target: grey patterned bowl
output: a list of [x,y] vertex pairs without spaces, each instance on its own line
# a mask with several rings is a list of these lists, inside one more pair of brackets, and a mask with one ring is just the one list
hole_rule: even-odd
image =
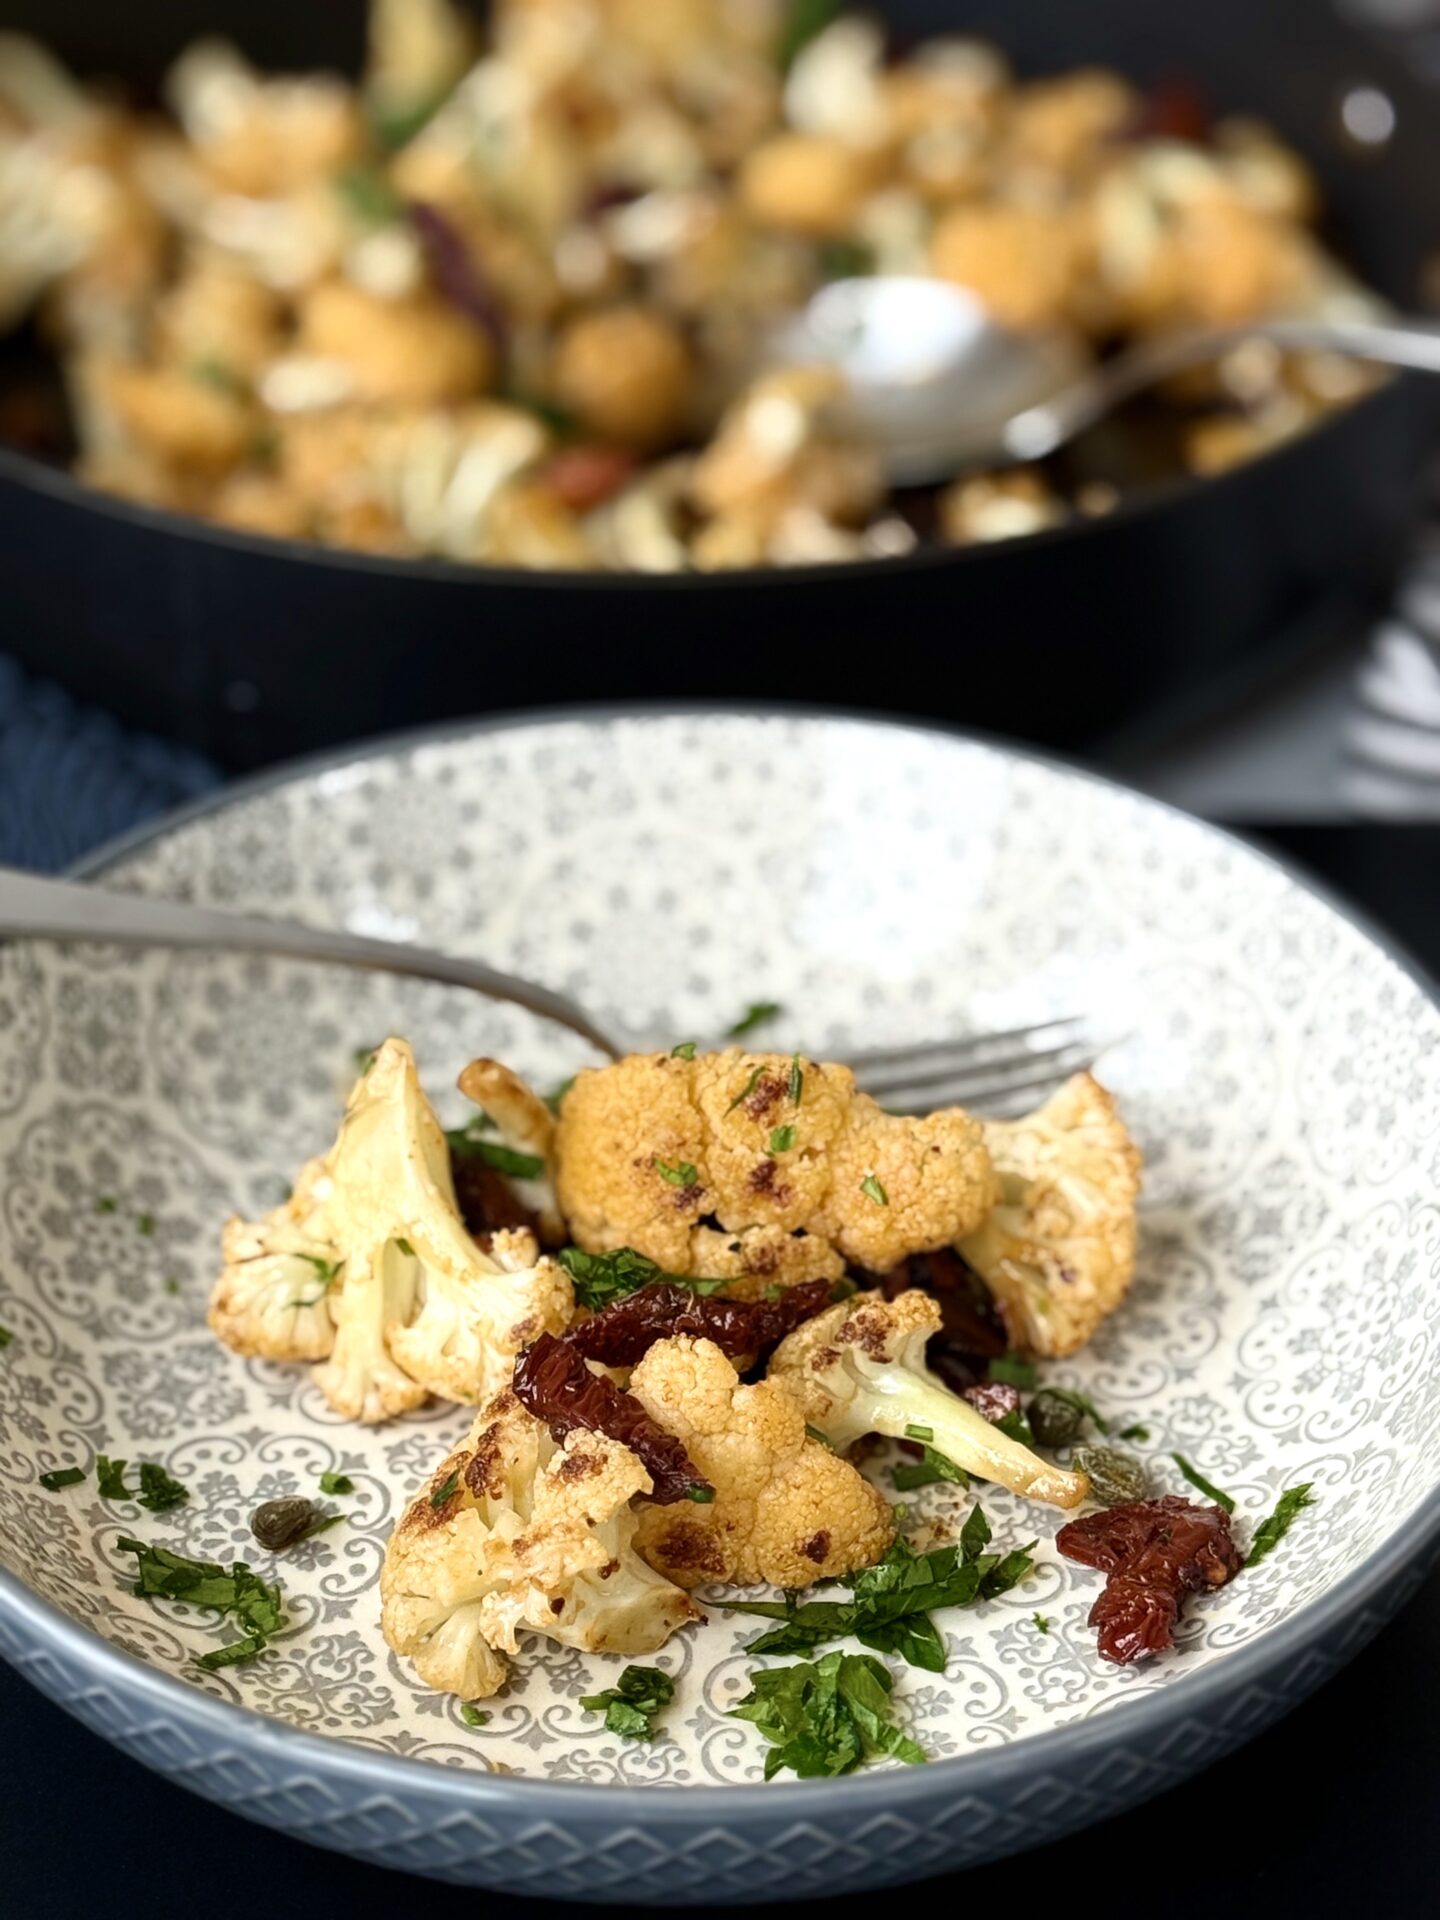
[[[1404,964],[1270,861],[1213,831],[1106,783],[955,736],[835,717],[717,714],[551,716],[399,743],[261,781],[123,846],[102,864],[115,883],[455,944],[580,993],[603,1015],[654,1017],[681,1037],[715,1034],[754,997],[785,1003],[775,1040],[817,1051],[1059,1011],[1122,1009],[1129,1037],[1104,1063],[1148,1152],[1141,1271],[1131,1302],[1082,1356],[1052,1370],[1124,1421],[1144,1421],[1156,1485],[1179,1488],[1169,1453],[1185,1452],[1235,1495],[1246,1528],[1295,1480],[1314,1481],[1320,1501],[1265,1563],[1189,1614],[1176,1655],[1148,1669],[1103,1668],[1084,1623],[1095,1580],[1042,1545],[1031,1584],[1005,1599],[949,1616],[946,1675],[899,1674],[898,1709],[933,1761],[820,1784],[760,1780],[759,1737],[726,1714],[744,1688],[748,1626],[723,1611],[658,1656],[678,1683],[664,1738],[652,1747],[617,1742],[577,1702],[622,1664],[550,1647],[527,1659],[484,1730],[471,1730],[382,1646],[373,1586],[389,1524],[465,1417],[445,1408],[369,1433],[339,1423],[300,1372],[231,1358],[202,1326],[218,1223],[230,1207],[259,1207],[330,1131],[353,1051],[396,1029],[412,1037],[433,1088],[477,1050],[503,1055],[545,1080],[576,1065],[573,1043],[522,1015],[436,989],[250,960],[13,945],[0,952],[0,1322],[13,1336],[0,1355],[0,1651],[64,1707],[136,1758],[260,1821],[368,1859],[474,1884],[602,1901],[765,1900],[905,1880],[1050,1839],[1184,1778],[1297,1701],[1354,1651],[1417,1584],[1440,1538],[1440,1400],[1431,1387],[1440,1332],[1440,1012]],[[212,1557],[260,1559],[244,1524],[257,1500],[313,1483],[329,1467],[354,1479],[349,1522],[285,1558],[291,1626],[263,1660],[210,1675],[191,1662],[213,1630],[180,1608],[134,1598],[116,1538],[131,1531]],[[162,1517],[99,1500],[94,1481],[47,1494],[38,1474],[103,1453],[160,1460],[193,1489],[190,1504]],[[1034,1517],[986,1493],[997,1536],[1014,1541]]]

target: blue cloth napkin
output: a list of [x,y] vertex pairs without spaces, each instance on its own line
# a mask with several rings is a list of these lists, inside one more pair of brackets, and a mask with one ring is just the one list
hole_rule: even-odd
[[14,661],[0,653],[0,863],[47,871],[60,870],[97,845],[172,807],[207,792],[220,783],[220,772],[200,755],[150,736],[131,732],[100,711],[81,705],[53,684],[29,677]]

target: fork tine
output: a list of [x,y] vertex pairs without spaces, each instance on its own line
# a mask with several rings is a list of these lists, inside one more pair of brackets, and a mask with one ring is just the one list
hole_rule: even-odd
[[1088,1066],[1100,1049],[1098,1037],[1090,1033],[1051,1047],[1007,1052],[989,1059],[971,1062],[948,1060],[942,1056],[917,1053],[906,1066],[856,1075],[861,1087],[877,1097],[903,1089],[951,1085],[975,1091],[1002,1090],[1018,1076],[1022,1081],[1038,1073],[1056,1076]]
[[[1078,1014],[1001,1030],[958,1036],[947,1041],[914,1043],[848,1054],[845,1059],[862,1082],[869,1085],[871,1075],[890,1068],[945,1059],[958,1069],[1009,1053],[1018,1057],[1041,1050],[1029,1044],[1045,1036],[1061,1036],[1068,1030],[1085,1031],[1089,1021]],[[1060,1044],[1058,1037],[1052,1044]]]
[[921,1083],[912,1080],[886,1093],[884,1103],[891,1111],[927,1113],[950,1105],[997,1115],[1011,1111],[1018,1096],[1054,1088],[1073,1074],[1087,1069],[1094,1061],[1094,1049],[1077,1049],[1032,1060],[1024,1072],[1017,1072],[1002,1080],[974,1078]]

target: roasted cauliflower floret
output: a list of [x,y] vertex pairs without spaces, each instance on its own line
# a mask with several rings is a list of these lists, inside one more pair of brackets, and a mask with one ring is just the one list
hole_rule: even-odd
[[[671,1055],[639,1055],[578,1075],[565,1100],[556,1133],[557,1192],[574,1240],[591,1252],[633,1246],[673,1273],[710,1272],[716,1220],[743,1272],[748,1239],[757,1235],[788,1279],[834,1272],[836,1258],[870,1270],[885,1272],[909,1254],[952,1242],[981,1222],[996,1192],[979,1122],[956,1108],[924,1117],[891,1116],[857,1088],[849,1068],[734,1048],[688,1060]],[[778,1259],[777,1236],[803,1233],[810,1242],[804,1262]]]
[[1087,1073],[1073,1077],[1040,1109],[1017,1122],[986,1122],[984,1133],[1000,1185],[1000,1200],[980,1225],[957,1241],[959,1252],[993,1292],[1014,1343],[1045,1355],[1062,1356],[1078,1350],[1125,1297],[1133,1278],[1137,1235],[1136,1206],[1143,1158],[1118,1114],[1113,1096]]
[[[561,1331],[574,1309],[570,1282],[559,1265],[541,1256],[531,1233],[497,1232],[488,1255],[471,1239],[458,1213],[445,1136],[419,1084],[412,1053],[404,1041],[388,1040],[356,1084],[334,1149],[309,1167],[289,1206],[252,1227],[232,1221],[225,1243],[227,1263],[212,1300],[211,1326],[228,1345],[274,1358],[321,1358],[314,1378],[328,1401],[345,1416],[372,1423],[420,1405],[430,1393],[461,1401],[482,1402],[508,1382],[516,1354],[542,1331]],[[298,1258],[321,1293],[291,1334],[282,1315],[308,1296],[298,1291]]]
[[643,1557],[682,1586],[765,1583],[795,1590],[872,1564],[884,1554],[895,1532],[890,1505],[848,1462],[806,1433],[805,1418],[795,1400],[771,1382],[743,1386],[731,1361],[708,1339],[680,1336],[655,1343],[631,1374],[629,1390],[655,1420],[681,1440],[690,1459],[716,1491],[714,1501],[691,1508],[649,1506],[641,1509],[638,1542]]
[[925,1342],[941,1328],[940,1309],[929,1295],[911,1289],[890,1301],[865,1293],[807,1321],[781,1343],[772,1357],[767,1378],[791,1393],[804,1420],[825,1434],[833,1444],[845,1448],[870,1433],[897,1439],[929,1435],[929,1444],[967,1472],[1002,1485],[1021,1495],[1065,1507],[1077,1505],[1088,1491],[1087,1477],[1051,1466],[987,1421],[980,1412],[947,1389],[925,1365]]
[[327,1161],[317,1157],[303,1168],[287,1201],[255,1222],[232,1216],[222,1230],[223,1270],[212,1293],[207,1322],[220,1340],[238,1354],[280,1361],[313,1361],[328,1357],[335,1340],[331,1291],[341,1263],[326,1209],[334,1188]]
[[633,1654],[657,1650],[677,1627],[700,1616],[687,1595],[641,1561],[632,1546],[637,1520],[629,1501],[652,1488],[650,1478],[633,1452],[600,1434],[576,1430],[560,1448],[506,1389],[482,1410],[465,1442],[447,1457],[404,1513],[391,1538],[381,1573],[382,1625],[389,1646],[412,1661],[425,1684],[467,1699],[486,1698],[503,1684],[521,1633],[533,1632],[578,1649]]

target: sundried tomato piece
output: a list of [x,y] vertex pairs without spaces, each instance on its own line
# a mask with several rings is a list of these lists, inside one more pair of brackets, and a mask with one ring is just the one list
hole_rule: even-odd
[[911,1256],[880,1281],[880,1290],[888,1300],[914,1286],[932,1295],[941,1309],[942,1328],[927,1344],[927,1362],[954,1392],[984,1379],[989,1360],[1007,1353],[1010,1343],[1001,1317],[985,1284],[955,1251],[943,1248]]
[[1216,1505],[1203,1506],[1174,1495],[1112,1507],[1068,1523],[1057,1535],[1056,1545],[1064,1556],[1107,1573],[1107,1584],[1090,1611],[1089,1622],[1098,1628],[1100,1656],[1117,1664],[1130,1664],[1170,1648],[1182,1601],[1187,1593],[1223,1587],[1240,1569],[1244,1561],[1230,1534],[1230,1516]]
[[451,1167],[459,1210],[469,1232],[484,1243],[492,1233],[503,1229],[522,1228],[538,1231],[538,1216],[521,1203],[506,1177],[477,1155],[451,1154]]
[[514,1370],[513,1389],[521,1403],[533,1416],[544,1421],[557,1443],[576,1427],[602,1433],[631,1449],[643,1462],[654,1484],[649,1498],[657,1504],[713,1498],[713,1489],[693,1465],[679,1439],[659,1426],[636,1400],[606,1376],[591,1372],[582,1354],[569,1341],[544,1333],[520,1355]]
[[600,505],[620,491],[635,474],[637,463],[633,455],[620,448],[588,443],[579,443],[558,449],[540,470],[539,478],[565,506],[577,512],[585,512]]
[[680,1284],[653,1283],[610,1303],[594,1317],[572,1327],[564,1337],[586,1356],[608,1365],[635,1365],[657,1340],[681,1334],[710,1339],[729,1356],[761,1353],[831,1303],[832,1283],[823,1279],[786,1288],[776,1298],[745,1301],[701,1295]]

